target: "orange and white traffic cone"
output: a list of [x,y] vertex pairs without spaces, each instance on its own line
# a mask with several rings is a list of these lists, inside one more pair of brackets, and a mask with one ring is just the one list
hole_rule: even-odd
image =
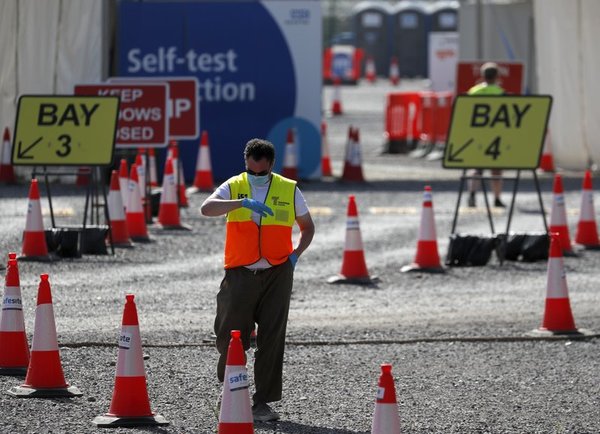
[[321,126],[321,133],[322,153],[321,162],[322,176],[326,176],[330,177],[333,176],[330,158],[329,145],[327,137],[327,125],[325,121],[322,121]]
[[418,241],[417,244],[417,251],[413,263],[409,265],[402,267],[401,272],[418,271],[440,273],[444,271],[440,261],[438,250],[434,215],[432,199],[432,191],[430,186],[425,186],[424,190]]
[[555,174],[553,188],[553,200],[550,219],[550,225],[549,232],[554,233],[558,233],[562,250],[564,256],[575,256],[571,243],[567,219],[562,178],[560,174]]
[[246,359],[241,340],[241,330],[232,330],[227,355],[223,386],[222,397],[219,415],[218,434],[254,434],[254,429],[253,418],[250,400],[249,389],[249,381],[246,366]]
[[128,164],[126,159],[120,159],[119,176],[119,184],[120,190],[122,197],[122,202],[125,208],[128,202],[129,178]]
[[43,224],[38,183],[38,179],[32,179],[29,192],[29,199],[27,216],[26,221],[26,227],[23,236],[22,252],[21,259],[30,260],[47,260],[49,259],[47,246]]
[[[177,141],[173,140],[172,139],[168,154],[167,161],[170,156],[173,161],[172,161],[175,178],[177,181],[177,186],[179,206],[186,208],[190,206],[187,199],[186,192],[183,170],[182,164],[180,164],[179,157],[179,149]],[[165,169],[166,167],[166,160],[165,162]]]
[[159,186],[158,181],[157,170],[156,157],[154,148],[148,148],[148,160],[150,180],[150,187],[155,188]]
[[283,169],[281,175],[289,179],[296,180],[298,179],[297,166],[297,150],[295,138],[294,130],[290,128],[287,132],[286,144],[285,147]]
[[114,246],[121,247],[130,247],[133,245],[129,235],[120,189],[119,180],[119,176],[116,170],[113,170],[111,176],[111,181],[110,188],[107,200],[112,242]]
[[335,77],[333,81],[333,99],[332,103],[331,112],[334,115],[342,115],[343,113],[341,98],[341,93],[340,88],[341,80],[339,77]]
[[138,149],[138,153],[136,156],[135,165],[136,163],[138,178],[138,186],[143,202],[146,195],[146,186],[147,182],[146,171],[146,162],[144,149]]
[[173,167],[172,158],[167,158],[166,167],[163,179],[163,186],[160,201],[160,205],[158,217],[159,224],[165,229],[185,229],[189,230],[189,228],[182,225],[180,219],[179,207],[177,201],[177,189]]
[[37,303],[35,315],[35,323],[31,349],[30,359],[24,384],[10,389],[8,393],[17,397],[37,397],[42,398],[71,397],[83,395],[77,387],[67,385],[63,372],[58,344],[50,285],[47,274],[40,274],[41,279],[38,290]]
[[196,166],[196,172],[192,188],[188,189],[189,193],[206,192],[212,192],[214,188],[214,184],[211,165],[210,154],[209,139],[207,131],[203,131],[201,137],[199,151]]
[[361,182],[365,182],[362,169],[362,158],[361,154],[359,132],[358,128],[349,127],[349,135],[346,147],[345,160],[342,177],[342,181]]
[[547,288],[545,304],[545,311],[541,327],[537,332],[559,334],[578,333],[573,317],[570,304],[563,257],[561,247],[560,236],[555,233],[550,233],[551,237],[547,270]]
[[138,175],[137,164],[132,164],[131,169],[128,190],[128,202],[126,208],[126,216],[127,226],[131,239],[135,241],[144,242],[150,241],[147,228],[140,192],[138,185]]
[[93,423],[99,427],[125,427],[165,425],[170,424],[163,416],[156,414],[151,411],[147,388],[146,375],[143,357],[137,310],[133,294],[127,294],[122,320],[122,326],[118,344],[118,354],[113,394],[109,412],[94,418]]
[[389,72],[389,79],[392,85],[396,86],[398,85],[400,81],[400,77],[398,61],[397,57],[393,56],[391,59],[390,63]]
[[3,136],[3,140],[2,145],[0,151],[0,183],[4,183],[8,184],[17,182],[16,181],[14,170],[11,161],[12,145],[11,145],[9,129],[5,128]]
[[345,242],[342,267],[339,275],[330,277],[327,281],[329,283],[343,283],[366,284],[371,284],[375,282],[376,278],[370,276],[366,264],[362,239],[360,229],[358,211],[354,195],[350,195],[347,210],[347,220]]
[[542,154],[540,161],[539,168],[544,172],[554,172],[555,168],[552,149],[550,130],[547,128],[545,136],[543,149]]
[[91,168],[89,167],[79,167],[77,172],[75,185],[80,186],[85,186],[89,185],[90,181],[91,173]]
[[391,373],[392,369],[392,364],[381,364],[381,373],[378,384],[377,396],[376,401],[371,434],[400,434],[400,423],[394,380]]
[[374,83],[376,79],[376,69],[374,59],[370,56],[369,56],[366,63],[365,70],[365,77],[370,83]]
[[595,216],[593,197],[592,177],[591,172],[587,170],[584,177],[582,191],[580,213],[579,221],[577,227],[575,239],[575,243],[583,246],[587,249],[594,250],[600,249],[600,244]]
[[9,253],[8,265],[5,278],[5,287],[2,305],[2,311],[0,311],[0,375],[25,375],[29,362],[29,348],[25,328],[22,303],[19,274],[16,253]]

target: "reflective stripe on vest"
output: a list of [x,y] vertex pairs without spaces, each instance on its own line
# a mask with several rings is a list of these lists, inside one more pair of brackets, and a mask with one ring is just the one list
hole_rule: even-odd
[[[295,219],[295,194],[296,182],[273,173],[265,201],[265,204],[273,210],[274,216],[262,217],[260,227],[252,219],[252,210],[241,207],[227,214],[225,249],[225,256],[224,265],[226,269],[253,264],[263,257],[272,265],[278,265],[286,261],[293,250],[292,239],[292,229]],[[251,191],[246,172],[245,172],[228,180],[232,200],[251,198]]]
[[488,84],[484,82],[471,87],[468,91],[468,95],[502,95],[506,92],[500,86],[493,84]]

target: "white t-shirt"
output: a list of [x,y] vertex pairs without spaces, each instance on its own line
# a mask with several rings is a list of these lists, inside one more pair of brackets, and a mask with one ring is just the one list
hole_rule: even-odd
[[[308,207],[305,199],[298,187],[296,185],[294,203],[295,207],[295,213],[296,217],[302,216],[308,213]],[[251,185],[251,195],[253,199],[264,203],[267,195],[270,183],[258,187]],[[231,192],[227,181],[225,181],[212,193],[211,198],[220,198],[226,200],[231,200]],[[262,269],[271,267],[271,265],[266,259],[261,257],[258,261],[245,267],[251,269]],[[252,220],[259,226],[261,219],[259,214],[252,212]]]

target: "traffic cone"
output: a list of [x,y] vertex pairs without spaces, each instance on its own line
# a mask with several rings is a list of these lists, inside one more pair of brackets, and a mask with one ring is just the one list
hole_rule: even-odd
[[373,284],[377,278],[371,278],[367,269],[359,223],[358,211],[354,195],[350,195],[347,210],[347,220],[345,242],[342,267],[339,275],[330,277],[326,282],[330,283]]
[[38,290],[34,332],[32,342],[30,359],[24,384],[10,389],[8,393],[17,397],[33,397],[48,398],[81,396],[79,389],[66,383],[62,367],[57,338],[50,285],[47,274],[40,274],[41,279]]
[[126,216],[127,226],[131,239],[135,241],[144,242],[150,241],[147,229],[146,220],[144,214],[140,192],[138,185],[138,175],[137,164],[132,164],[131,169],[128,190],[128,201],[126,209]]
[[146,191],[146,185],[147,181],[146,174],[146,163],[144,153],[144,149],[138,149],[138,154],[137,152],[135,163],[137,168],[138,180],[138,186],[143,203],[145,201]]
[[359,132],[358,128],[349,127],[349,134],[346,146],[346,151],[345,160],[342,177],[343,181],[361,182],[365,181],[362,170],[362,160],[360,146]]
[[341,93],[340,88],[341,80],[339,77],[335,77],[333,81],[334,88],[333,89],[333,98],[331,112],[334,115],[342,115],[343,113],[341,98]]
[[551,211],[549,232],[558,233],[562,250],[564,256],[575,256],[571,243],[567,219],[563,185],[561,174],[555,174],[553,188],[553,202]]
[[27,367],[29,363],[29,348],[25,328],[23,313],[19,274],[17,262],[16,253],[9,253],[9,257],[7,270],[5,278],[5,288],[3,297],[2,310],[0,313],[0,375],[25,375],[27,371]]
[[327,125],[325,121],[322,121],[321,126],[322,153],[321,162],[322,176],[326,176],[330,177],[333,176],[330,159],[329,145],[327,137]]
[[593,189],[591,172],[587,170],[584,177],[582,189],[580,215],[575,238],[575,244],[583,245],[586,249],[595,250],[600,249],[600,245],[595,217],[593,198]]
[[391,59],[390,63],[389,72],[389,79],[392,85],[396,86],[398,85],[400,81],[400,77],[398,61],[397,57],[393,56]]
[[177,201],[177,188],[173,169],[172,158],[167,159],[165,172],[163,178],[163,182],[158,219],[161,226],[165,229],[190,229],[181,225],[179,209]]
[[540,332],[552,332],[553,334],[568,333],[578,333],[576,328],[571,310],[569,298],[563,257],[561,249],[561,240],[559,235],[555,233],[551,233],[551,238],[547,270],[547,288],[545,304],[545,310]]
[[75,184],[78,186],[85,186],[89,185],[90,181],[91,169],[90,167],[79,167],[78,170]]
[[29,199],[25,230],[23,234],[22,254],[21,259],[40,260],[47,260],[49,259],[47,246],[43,224],[40,200],[40,196],[37,179],[32,179],[29,192]]
[[378,384],[377,396],[376,401],[371,434],[400,434],[400,425],[394,380],[391,373],[392,369],[392,364],[381,364],[381,373]]
[[122,202],[125,208],[126,204],[127,206],[128,200],[129,178],[128,173],[129,175],[128,168],[128,164],[126,159],[120,159],[119,176],[119,184],[120,190],[122,197]]
[[445,272],[440,261],[438,250],[433,207],[432,198],[432,191],[430,186],[425,186],[424,190],[418,241],[417,244],[417,251],[413,263],[409,265],[402,267],[401,272],[420,271],[438,273]]
[[15,183],[16,181],[15,175],[13,167],[11,163],[12,145],[11,145],[9,129],[5,128],[3,137],[3,141],[0,154],[0,183]]
[[150,183],[150,187],[154,188],[159,187],[158,181],[157,170],[156,157],[154,148],[148,148],[148,161],[149,167]]
[[374,60],[371,56],[369,56],[366,63],[365,70],[365,77],[370,83],[374,83],[376,79],[376,69],[375,65]]
[[294,130],[290,128],[287,133],[286,143],[285,147],[284,160],[282,175],[283,176],[289,179],[296,180],[298,179],[297,166],[297,153]]
[[240,330],[232,330],[228,351],[224,377],[222,397],[219,416],[218,434],[254,434],[253,416],[250,402],[248,374],[247,374],[245,353],[242,346]]
[[111,176],[111,181],[110,188],[107,200],[108,204],[108,211],[110,223],[112,242],[114,246],[121,247],[132,247],[132,242],[129,235],[120,189],[119,180],[119,176],[116,170],[113,170]]
[[189,189],[190,193],[194,193],[203,191],[206,192],[212,192],[214,188],[214,183],[212,173],[210,155],[209,139],[207,131],[203,131],[201,137],[199,151],[196,166],[196,172],[194,180],[193,187]]
[[133,294],[127,294],[122,321],[122,327],[118,345],[118,356],[113,394],[109,412],[94,418],[93,423],[99,427],[125,427],[165,425],[170,424],[163,416],[155,414],[151,411],[147,388],[146,376],[144,364],[137,311]]
[[[189,205],[186,194],[185,188],[185,184],[183,172],[183,168],[179,161],[179,150],[177,141],[173,140],[172,139],[167,158],[171,157],[173,161],[172,161],[175,178],[177,181],[177,186],[179,206],[187,208]],[[165,163],[165,169],[166,167],[166,161]]]
[[547,128],[545,136],[543,149],[539,167],[543,172],[554,172],[555,168],[552,149],[551,140],[550,130]]

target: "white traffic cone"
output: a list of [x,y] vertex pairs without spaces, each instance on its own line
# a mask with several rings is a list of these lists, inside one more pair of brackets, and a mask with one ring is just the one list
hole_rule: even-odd
[[393,366],[389,364],[381,364],[381,375],[378,384],[377,396],[374,413],[371,434],[400,434],[400,422],[394,382],[391,372]]
[[565,256],[575,256],[571,243],[567,219],[563,184],[561,174],[555,174],[553,188],[553,200],[550,219],[550,225],[549,232],[554,233],[558,233],[562,250]]
[[188,191],[191,193],[202,192],[212,192],[214,189],[214,184],[211,165],[210,154],[209,139],[207,131],[203,131],[201,137],[199,151],[196,166],[196,172],[193,185]]
[[128,201],[126,209],[126,218],[129,234],[132,240],[142,242],[150,242],[140,192],[138,185],[138,174],[137,165],[133,164],[131,167],[130,178],[128,188]]
[[127,294],[122,320],[122,326],[118,344],[119,348],[113,394],[109,412],[94,419],[93,423],[99,427],[128,427],[145,426],[168,425],[169,423],[163,416],[155,414],[151,410],[149,401],[137,311],[133,294]]
[[40,200],[40,196],[37,179],[32,179],[29,192],[29,199],[25,230],[23,234],[22,254],[21,259],[42,260],[48,260],[49,258],[43,223]]
[[111,176],[111,181],[110,188],[107,200],[108,206],[108,210],[111,232],[112,242],[115,247],[131,247],[132,245],[128,230],[119,182],[119,176],[116,170],[113,170]]
[[438,273],[445,272],[441,264],[438,251],[434,212],[433,210],[432,193],[430,185],[424,187],[423,202],[417,247],[415,258],[412,264],[402,267],[401,272],[416,271],[420,271]]
[[284,161],[282,173],[282,176],[294,180],[298,180],[297,165],[297,149],[294,131],[292,128],[288,129],[286,141],[284,156]]
[[29,362],[29,348],[25,328],[19,274],[16,253],[9,253],[9,257],[5,280],[5,287],[0,315],[0,375],[25,375]]
[[29,364],[24,384],[11,389],[7,392],[15,397],[30,398],[50,398],[83,396],[77,387],[67,385],[63,372],[57,338],[51,291],[48,274],[41,274],[41,279],[38,290],[37,303],[35,314],[35,323]]
[[232,330],[230,343],[228,348],[226,365],[225,369],[221,404],[219,416],[218,434],[254,434],[254,429],[253,416],[250,402],[249,387],[249,381],[246,366],[245,353],[242,346],[240,330]]
[[593,197],[593,189],[591,172],[587,170],[584,177],[582,189],[580,216],[576,232],[575,243],[583,246],[587,249],[594,250],[600,249],[600,244],[595,216]]
[[129,174],[127,160],[125,159],[120,159],[119,176],[119,186],[122,197],[122,202],[125,208],[128,202],[129,178]]

